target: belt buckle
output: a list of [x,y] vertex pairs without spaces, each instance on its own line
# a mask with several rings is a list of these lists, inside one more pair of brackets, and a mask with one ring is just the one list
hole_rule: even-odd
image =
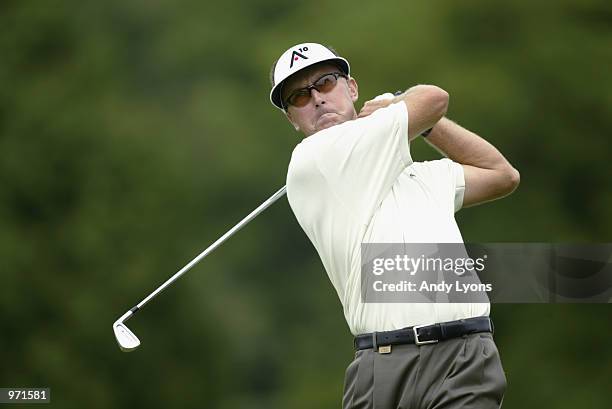
[[420,325],[416,326],[413,326],[412,329],[414,334],[415,344],[418,345],[430,344],[439,342],[439,340],[437,339],[425,341],[421,341],[419,340],[418,329],[422,328],[423,327],[430,326],[428,325]]

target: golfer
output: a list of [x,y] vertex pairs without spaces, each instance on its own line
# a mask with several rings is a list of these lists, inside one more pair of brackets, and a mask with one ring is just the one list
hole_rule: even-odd
[[[502,402],[507,383],[493,336],[493,326],[489,317],[490,303],[364,303],[361,298],[360,249],[362,243],[464,243],[453,214],[461,208],[497,199],[510,194],[519,184],[519,174],[493,145],[445,117],[449,100],[447,91],[432,85],[416,85],[399,95],[387,94],[365,103],[359,112],[354,108],[358,97],[358,84],[351,75],[349,63],[332,49],[317,43],[303,43],[287,49],[271,68],[271,103],[282,111],[293,127],[306,137],[293,150],[287,177],[288,200],[297,220],[316,249],[342,304],[346,320],[355,339],[355,358],[346,369],[342,408],[383,409],[410,408],[499,408]],[[411,156],[410,142],[420,136],[446,156],[438,161],[414,162]]]

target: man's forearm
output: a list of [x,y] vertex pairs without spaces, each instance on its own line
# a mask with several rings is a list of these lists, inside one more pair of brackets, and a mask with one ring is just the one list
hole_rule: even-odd
[[440,121],[440,119],[446,114],[449,98],[448,92],[434,85],[425,85],[421,84],[412,87],[407,90],[393,99],[392,103],[403,101],[406,105],[407,111],[409,112],[408,131],[408,138],[411,140],[417,137],[424,131],[430,128]]
[[433,128],[429,135],[424,139],[431,145],[443,154],[452,160],[459,163],[485,169],[503,169],[511,166],[502,154],[491,144],[476,134],[464,128],[443,116]]

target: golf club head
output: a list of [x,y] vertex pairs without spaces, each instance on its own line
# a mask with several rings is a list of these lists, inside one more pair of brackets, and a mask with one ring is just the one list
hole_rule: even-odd
[[134,350],[140,345],[140,341],[135,335],[125,324],[118,322],[113,325],[113,328],[116,339],[121,350],[125,352],[129,352]]
[[122,351],[127,352],[133,351],[135,349],[140,345],[140,340],[136,336],[124,323],[125,320],[130,317],[133,313],[130,311],[123,316],[113,324],[113,328],[114,334],[118,344]]

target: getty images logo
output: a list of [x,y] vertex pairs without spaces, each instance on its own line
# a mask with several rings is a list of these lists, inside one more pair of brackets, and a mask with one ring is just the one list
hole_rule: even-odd
[[303,48],[299,48],[298,51],[293,51],[291,56],[290,63],[290,70],[293,66],[295,60],[296,61],[300,58],[307,59],[309,58],[302,54],[304,52],[308,51],[308,47],[304,46]]

